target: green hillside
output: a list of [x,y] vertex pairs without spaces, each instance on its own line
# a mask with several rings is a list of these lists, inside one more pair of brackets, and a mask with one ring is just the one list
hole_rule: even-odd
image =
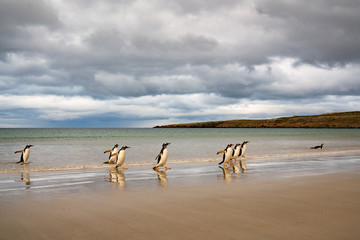
[[176,124],[157,126],[154,128],[360,128],[360,111],[355,111],[353,112],[349,112],[329,113],[318,115],[285,117],[272,119],[252,120],[247,119],[235,120],[217,121],[201,122],[180,124]]

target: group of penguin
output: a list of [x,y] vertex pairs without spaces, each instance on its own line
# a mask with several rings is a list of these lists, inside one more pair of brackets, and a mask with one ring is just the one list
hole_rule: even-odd
[[[115,169],[117,169],[121,166],[123,170],[127,169],[124,167],[125,157],[125,150],[131,147],[127,146],[123,146],[119,149],[119,145],[115,144],[113,148],[109,150],[104,151],[104,154],[108,152],[110,153],[108,161],[104,162],[106,164],[115,164]],[[166,164],[168,157],[168,153],[167,146],[171,143],[163,143],[162,148],[160,152],[156,157],[155,160],[157,160],[157,164],[156,165],[153,169],[157,171],[158,171],[158,167],[162,167],[164,166],[167,170],[171,169],[166,166]],[[29,164],[28,160],[30,155],[30,148],[34,146],[35,145],[25,145],[27,146],[23,150],[19,150],[14,153],[22,153],[20,159],[17,163],[25,164]]]
[[[119,145],[115,144],[113,148],[109,150],[104,151],[104,154],[108,152],[109,152],[109,157],[108,161],[104,162],[104,164],[115,164],[115,169],[117,169],[121,166],[123,170],[128,169],[124,167],[125,157],[125,150],[131,147],[127,146],[122,146],[119,150]],[[164,166],[167,170],[171,169],[166,166],[166,164],[168,157],[168,153],[167,146],[171,144],[172,143],[163,143],[162,148],[159,154],[156,156],[155,160],[157,160],[157,164],[156,165],[153,169],[157,171],[158,171],[158,167],[162,167]]]
[[[235,165],[238,157],[243,157],[246,150],[246,145],[249,141],[245,141],[241,144],[236,144],[234,149],[230,148],[234,145],[229,143],[225,149],[225,150],[220,151],[216,154],[223,153],[223,161],[219,163],[224,165],[227,164],[231,165],[233,163],[229,160],[234,160]],[[127,169],[124,165],[125,159],[125,150],[131,147],[127,146],[122,146],[119,150],[119,145],[115,144],[113,148],[109,150],[104,151],[104,154],[109,153],[108,161],[104,162],[104,164],[115,164],[114,168],[117,169],[120,167],[124,170]],[[165,167],[166,171],[170,169],[166,164],[168,157],[168,153],[167,146],[172,143],[163,143],[160,153],[156,156],[155,160],[157,160],[157,164],[152,168],[157,171],[159,167]],[[26,164],[30,163],[28,161],[30,153],[30,148],[35,145],[27,145],[23,150],[19,150],[14,153],[22,153],[19,163]],[[240,166],[241,166],[243,170],[246,170],[245,162],[240,162]]]
[[[247,143],[249,143],[249,141],[245,141],[241,144],[232,144],[228,144],[225,149],[218,152],[216,153],[218,154],[223,153],[223,159],[219,164],[219,165],[223,164],[223,168],[227,168],[226,165],[227,163],[230,167],[232,165],[236,165],[237,161],[237,158],[245,157],[244,156],[247,147]],[[242,159],[240,159],[240,168],[241,166],[243,172],[247,172],[247,168],[244,160]],[[231,147],[234,146],[234,148]]]
[[[223,167],[227,169],[226,164],[230,165],[236,164],[237,158],[244,157],[248,141],[245,141],[241,144],[228,144],[224,150],[217,152],[217,154],[223,153],[223,160],[219,164],[219,165],[223,164]],[[115,169],[118,169],[120,167],[124,170],[126,169],[124,165],[125,159],[125,150],[130,146],[123,146],[119,149],[119,145],[115,144],[113,148],[109,150],[104,151],[104,154],[109,153],[109,160],[103,163],[108,164],[115,164]],[[166,165],[168,157],[168,152],[167,147],[171,143],[163,143],[160,153],[156,156],[155,160],[157,160],[157,164],[152,168],[157,171],[159,167],[165,167],[166,171],[170,169]],[[30,163],[28,161],[30,153],[30,148],[35,145],[27,145],[23,150],[19,150],[14,153],[22,153],[20,159],[17,163],[26,164]],[[240,166],[245,173],[247,168],[244,160],[240,158]],[[321,146],[315,146],[311,149],[323,149],[324,144],[319,145]],[[234,148],[231,147],[234,146]]]

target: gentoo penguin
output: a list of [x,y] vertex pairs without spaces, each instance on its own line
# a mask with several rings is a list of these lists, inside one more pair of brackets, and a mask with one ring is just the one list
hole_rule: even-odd
[[246,157],[244,156],[246,151],[247,145],[248,142],[249,144],[249,141],[244,141],[241,145],[241,147],[239,157]]
[[116,144],[115,144],[113,148],[110,150],[108,150],[104,151],[104,154],[108,152],[110,153],[109,156],[109,160],[103,163],[106,164],[114,164],[116,161],[116,155],[114,156],[111,155],[118,152],[118,146],[120,145]]
[[[244,141],[241,145],[239,156],[240,157],[244,157],[247,146],[247,143],[249,143],[249,141]],[[241,168],[244,173],[247,172],[247,167],[244,159],[240,159],[240,166]]]
[[218,163],[220,164],[218,165],[223,164],[224,168],[226,163],[231,164],[230,162],[229,162],[233,154],[233,150],[232,148],[233,144],[228,144],[226,148],[224,148],[226,149],[218,152],[216,153],[218,154],[223,153],[223,158],[222,162]]
[[157,171],[158,171],[158,167],[160,167],[164,166],[166,169],[166,171],[170,169],[171,169],[166,166],[166,164],[168,156],[168,153],[167,146],[172,143],[163,143],[162,148],[160,152],[155,159],[156,161],[157,159],[157,164],[153,169]]
[[15,152],[16,153],[14,154],[19,153],[21,152],[22,154],[19,162],[16,163],[28,164],[30,163],[26,161],[28,160],[30,153],[30,147],[32,147],[35,145],[25,145],[27,146],[23,149],[25,150],[19,150]]
[[241,147],[242,144],[236,144],[234,148],[233,155],[232,154],[232,159],[234,159],[234,164],[236,165],[237,158],[240,157]]
[[321,146],[316,146],[310,148],[312,149],[322,149],[324,145],[324,144],[319,145]]
[[117,156],[117,162],[114,168],[117,169],[118,167],[122,167],[124,171],[126,169],[123,165],[125,160],[125,150],[131,147],[126,146],[122,146],[120,150],[116,153],[115,153],[110,156]]

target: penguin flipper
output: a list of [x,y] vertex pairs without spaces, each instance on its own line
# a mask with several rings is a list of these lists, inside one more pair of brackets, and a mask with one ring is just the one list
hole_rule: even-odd
[[243,151],[242,147],[239,152],[238,158],[239,157],[242,155]]
[[157,159],[157,165],[160,161],[161,157],[161,153],[159,153],[155,159],[156,161]]
[[104,151],[104,154],[108,152],[112,152],[112,150],[108,150]]
[[218,152],[216,153],[218,154],[227,152],[224,150],[222,150]]
[[219,163],[217,164],[219,165],[223,163],[224,163],[225,159],[225,153],[223,156],[223,160]]
[[16,153],[14,154],[19,153],[23,153],[25,151],[23,150],[19,150],[13,153]]

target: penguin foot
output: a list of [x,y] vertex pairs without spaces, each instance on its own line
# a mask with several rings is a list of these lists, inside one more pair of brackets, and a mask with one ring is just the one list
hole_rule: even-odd
[[172,169],[170,168],[169,168],[166,166],[165,165],[166,171]]

